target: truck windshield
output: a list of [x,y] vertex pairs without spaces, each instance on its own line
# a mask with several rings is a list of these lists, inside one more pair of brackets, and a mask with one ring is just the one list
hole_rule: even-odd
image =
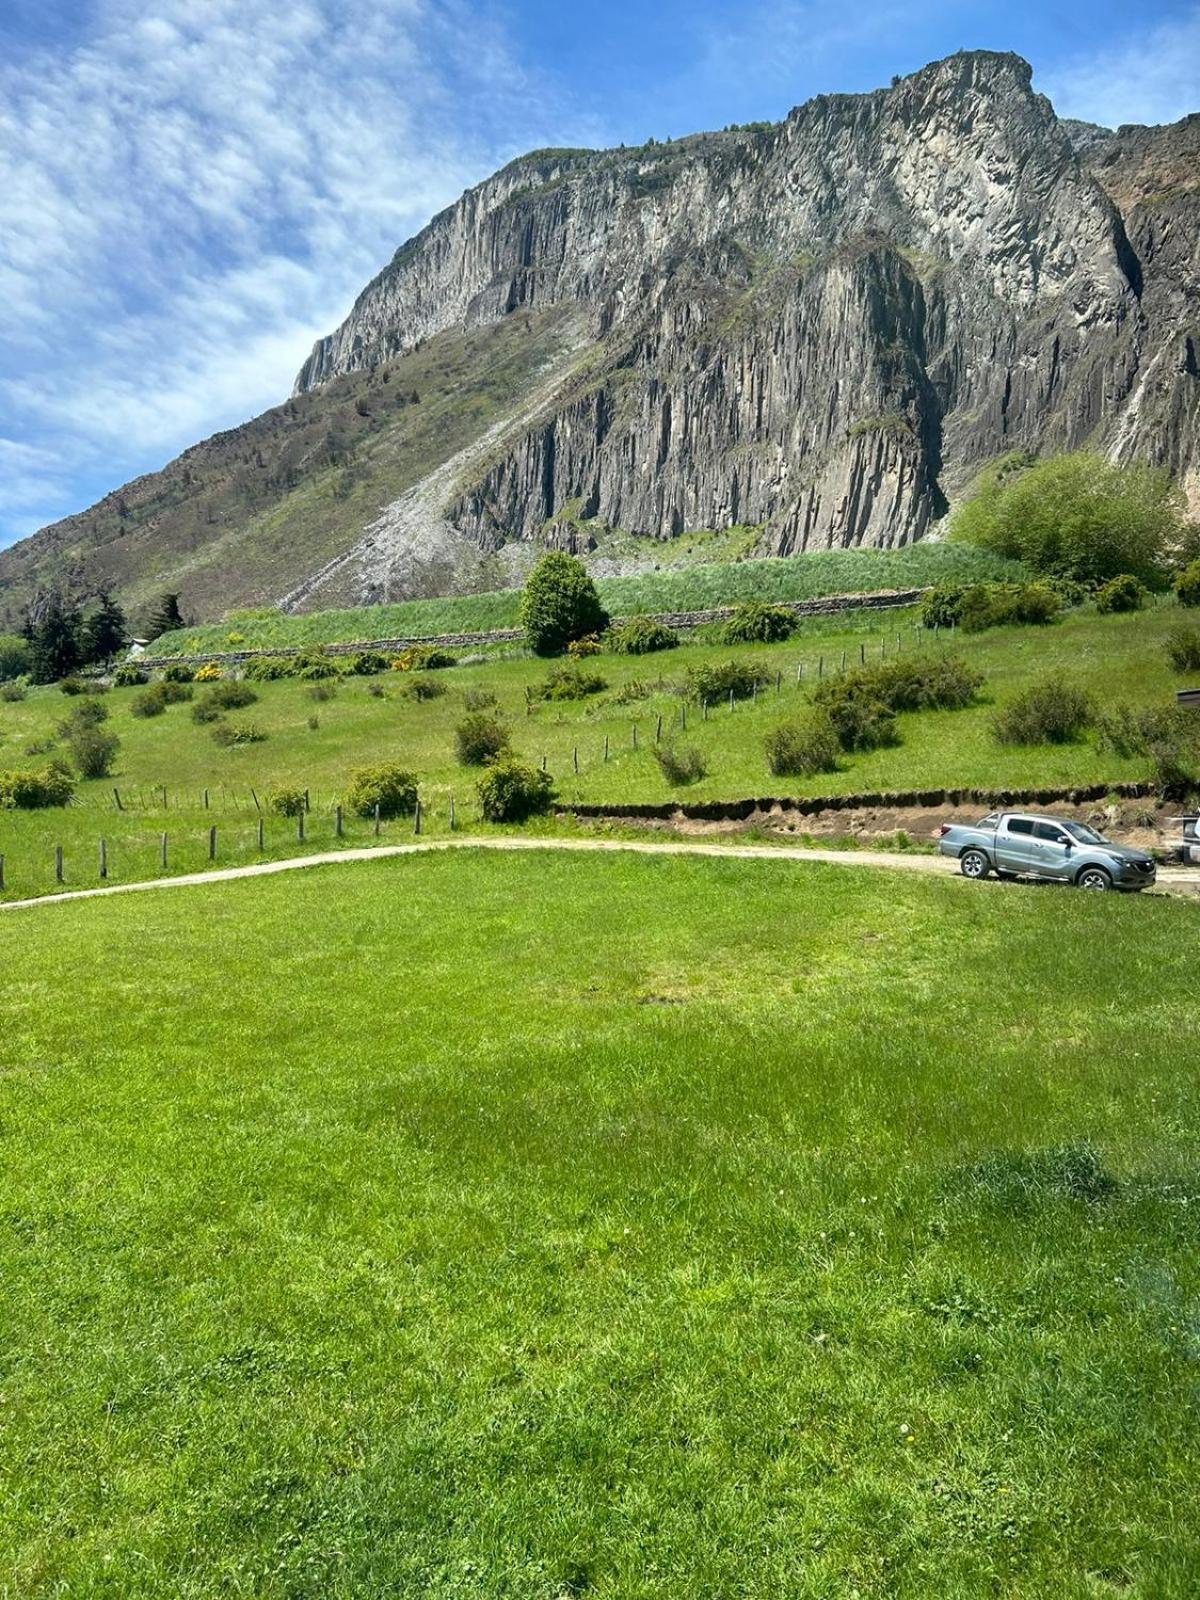
[[1101,836],[1083,824],[1067,821],[1060,825],[1081,843],[1090,845],[1101,844],[1105,842]]

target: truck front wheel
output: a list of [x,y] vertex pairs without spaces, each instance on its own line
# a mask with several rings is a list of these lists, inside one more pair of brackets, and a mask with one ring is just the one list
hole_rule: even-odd
[[965,851],[960,859],[960,870],[963,875],[974,880],[981,880],[987,877],[990,870],[990,861],[984,852],[976,849],[970,849]]
[[1076,884],[1078,888],[1095,891],[1106,891],[1112,888],[1112,878],[1103,867],[1093,866],[1084,868],[1078,875],[1076,879]]

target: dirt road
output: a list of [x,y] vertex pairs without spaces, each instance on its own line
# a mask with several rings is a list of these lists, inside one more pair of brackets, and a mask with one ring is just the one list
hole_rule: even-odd
[[[937,855],[861,850],[849,851],[762,845],[717,845],[686,841],[630,841],[508,837],[462,838],[341,850],[144,881],[50,894],[32,899],[0,903],[0,912],[123,894],[188,887],[344,863],[458,849],[485,849],[511,852],[544,850],[594,852],[629,852],[647,855],[681,855],[829,864],[850,868],[885,869],[953,877],[964,883],[952,862]],[[1157,891],[1191,897],[1200,894],[1200,868],[1173,868],[1160,870]]]

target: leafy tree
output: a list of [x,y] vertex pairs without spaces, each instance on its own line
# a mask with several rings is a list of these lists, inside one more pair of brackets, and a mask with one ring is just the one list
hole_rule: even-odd
[[1189,564],[1175,579],[1174,588],[1178,599],[1182,605],[1189,607],[1200,606],[1200,559]]
[[530,648],[538,655],[554,655],[562,652],[571,641],[605,630],[608,621],[591,578],[578,560],[562,551],[548,551],[539,558],[531,572],[521,599],[520,620]]
[[101,593],[97,609],[88,617],[83,628],[82,649],[86,660],[96,662],[108,661],[120,651],[128,640],[125,615],[120,605],[107,594]]
[[26,634],[30,655],[30,674],[36,683],[53,683],[71,674],[80,663],[80,617],[77,609],[65,606],[60,597],[56,596],[49,601],[39,620],[28,625]]
[[19,635],[0,634],[0,683],[23,676],[29,671],[31,660],[30,646],[27,640]]
[[1040,571],[1098,586],[1119,574],[1129,574],[1155,588],[1165,585],[1167,553],[1177,547],[1183,531],[1184,497],[1164,470],[1136,465],[1117,465],[1098,455],[1075,452],[1031,463],[1028,457],[1006,457],[981,476],[971,497],[960,508],[952,521],[952,537],[1025,562]]
[[155,639],[166,633],[184,628],[186,625],[179,607],[179,598],[177,593],[167,593],[162,596],[157,608],[148,625],[148,632],[151,639]]

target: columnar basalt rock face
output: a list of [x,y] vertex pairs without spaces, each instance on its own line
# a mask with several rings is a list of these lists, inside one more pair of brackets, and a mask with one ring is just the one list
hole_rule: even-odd
[[[545,154],[514,164],[433,222],[364,293],[344,327],[319,345],[298,380],[303,389],[452,323],[502,317],[515,305],[578,302],[592,314],[596,361],[457,496],[449,520],[487,549],[515,539],[575,540],[580,519],[665,538],[687,529],[761,523],[764,548],[782,553],[835,544],[897,544],[921,535],[984,461],[1007,449],[1094,445],[1188,469],[1196,461],[1195,298],[1180,280],[1196,268],[1195,193],[1180,194],[1177,219],[1160,198],[1150,218],[1134,174],[1161,166],[1159,130],[1106,131],[1059,123],[1018,57],[973,52],[948,59],[873,95],[818,97],[776,126],[704,136],[639,151]],[[1133,238],[1117,207],[1135,197]],[[1106,187],[1091,170],[1101,163],[1119,180]]]

